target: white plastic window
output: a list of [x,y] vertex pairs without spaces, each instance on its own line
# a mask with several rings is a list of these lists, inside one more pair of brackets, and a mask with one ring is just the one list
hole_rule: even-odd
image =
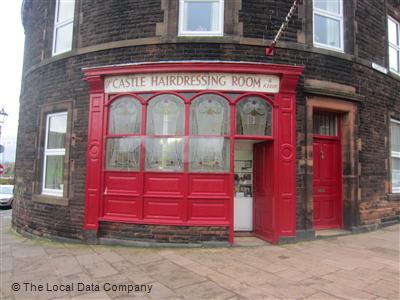
[[400,193],[400,121],[396,120],[392,120],[391,123],[391,153],[392,181],[392,192],[395,193]]
[[343,51],[344,48],[343,43],[343,5],[342,0],[313,0],[313,37],[314,45],[318,47],[330,49],[332,50]]
[[56,5],[54,26],[53,39],[53,49],[52,53],[55,55],[69,51],[72,49],[73,28],[74,14],[75,4],[75,0],[56,0]]
[[223,36],[224,14],[224,0],[180,0],[179,5],[179,36]]
[[389,67],[391,71],[400,74],[400,25],[397,21],[390,17],[388,17],[388,31],[389,53]]
[[45,194],[57,196],[63,196],[64,182],[64,169],[65,147],[65,143],[67,127],[67,115],[66,111],[61,113],[48,114],[46,120],[46,131],[44,153],[43,181],[42,194]]

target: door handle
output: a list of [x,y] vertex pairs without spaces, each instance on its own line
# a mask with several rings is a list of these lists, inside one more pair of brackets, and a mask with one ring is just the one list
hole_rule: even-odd
[[320,150],[320,159],[323,160],[324,160],[324,154],[323,150]]

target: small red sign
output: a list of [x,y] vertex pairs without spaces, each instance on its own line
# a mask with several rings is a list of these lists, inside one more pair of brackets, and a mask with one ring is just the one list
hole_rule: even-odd
[[4,171],[4,166],[0,164],[0,175],[2,175]]

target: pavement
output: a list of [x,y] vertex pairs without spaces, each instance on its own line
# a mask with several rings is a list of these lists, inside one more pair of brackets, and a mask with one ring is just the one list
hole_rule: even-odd
[[0,299],[192,299],[374,299],[400,299],[399,276],[399,240],[400,226],[396,225],[372,232],[354,235],[349,235],[283,246],[273,246],[262,243],[247,247],[215,248],[139,248],[116,246],[97,246],[61,243],[40,239],[28,239],[13,232],[10,227],[11,215],[10,210],[0,210],[1,229],[1,270]]

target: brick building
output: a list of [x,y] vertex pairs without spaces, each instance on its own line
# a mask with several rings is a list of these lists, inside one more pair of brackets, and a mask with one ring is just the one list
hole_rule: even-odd
[[145,242],[194,243],[234,243],[234,236],[242,231],[274,243],[314,238],[316,229],[341,228],[357,232],[399,222],[400,204],[400,5],[398,0],[356,1],[301,0],[277,46],[274,56],[266,56],[265,52],[293,4],[293,0],[206,0],[148,0],[90,1],[76,0],[26,1],[22,5],[22,19],[26,35],[16,166],[16,194],[13,212],[13,226],[17,231],[43,236],[105,243],[117,239]]

